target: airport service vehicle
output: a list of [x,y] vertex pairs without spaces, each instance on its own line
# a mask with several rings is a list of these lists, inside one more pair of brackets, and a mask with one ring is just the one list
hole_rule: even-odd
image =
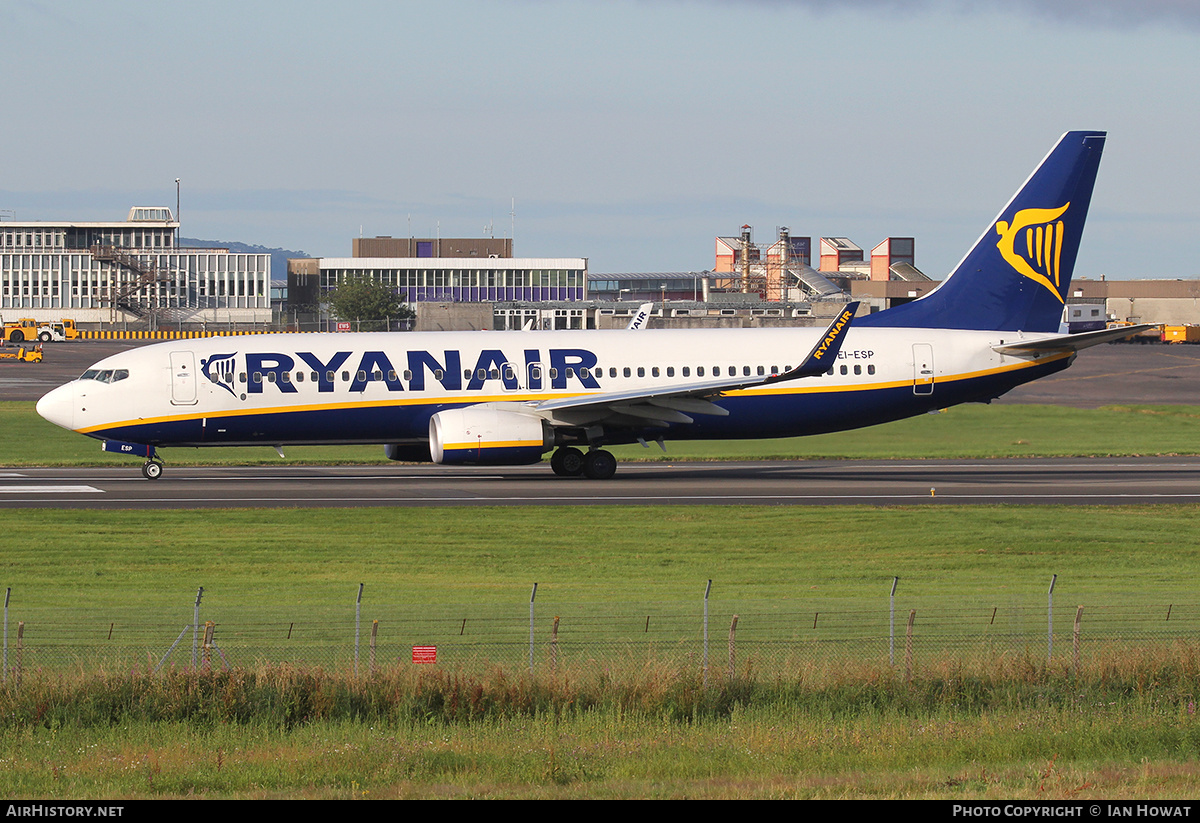
[[71,319],[65,319],[48,323],[40,323],[32,318],[22,318],[16,322],[4,324],[3,339],[13,342],[30,342],[36,339],[41,342],[62,342],[69,339],[75,339],[79,336],[75,321]]
[[79,332],[74,319],[64,318],[60,320],[52,322],[48,324],[50,331],[55,335],[54,340],[71,340],[79,338]]
[[328,444],[382,444],[390,459],[448,464],[514,465],[535,463],[551,452],[551,468],[557,475],[609,479],[617,469],[607,445],[675,440],[785,437],[852,429],[900,419],[966,402],[988,402],[1018,385],[1066,369],[1080,349],[1128,335],[1139,327],[1060,335],[1059,327],[1105,138],[1103,131],[1065,133],[946,280],[920,300],[856,318],[856,304],[844,305],[827,328],[753,329],[290,334],[198,339],[157,344],[113,355],[91,366],[80,378],[48,393],[36,404],[39,415],[63,427],[103,441],[105,450],[142,457],[147,479],[163,474],[157,449],[173,446]]
[[5,323],[3,329],[4,339],[14,343],[19,342],[33,341],[38,339],[39,324],[34,318],[22,318],[15,322]]
[[6,347],[0,348],[0,359],[10,359],[22,362],[41,362],[43,359],[43,353],[40,345],[28,349],[23,346],[17,345],[13,351]]

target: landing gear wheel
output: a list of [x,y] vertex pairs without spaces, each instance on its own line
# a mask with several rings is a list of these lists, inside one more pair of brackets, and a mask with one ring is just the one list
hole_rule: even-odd
[[556,475],[566,477],[578,476],[584,473],[585,457],[581,450],[571,447],[560,448],[552,455],[551,462],[552,469]]
[[154,459],[143,464],[142,469],[143,476],[149,480],[155,480],[161,477],[163,470],[163,464]]
[[599,480],[604,480],[612,478],[616,472],[617,461],[610,453],[602,450],[595,450],[587,453],[584,459],[583,472],[588,479]]

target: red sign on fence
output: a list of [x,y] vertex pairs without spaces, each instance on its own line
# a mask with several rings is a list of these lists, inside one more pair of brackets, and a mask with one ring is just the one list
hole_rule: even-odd
[[336,322],[336,331],[341,332],[351,332],[351,322]]
[[429,664],[436,663],[437,650],[435,646],[414,646],[412,649],[412,663],[417,664]]

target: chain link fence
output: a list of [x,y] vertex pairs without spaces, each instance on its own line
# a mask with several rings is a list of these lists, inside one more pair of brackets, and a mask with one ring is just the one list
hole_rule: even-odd
[[855,665],[889,666],[902,672],[937,664],[992,665],[1007,658],[1044,661],[1069,668],[1121,650],[1194,642],[1200,635],[1200,604],[1151,602],[1055,605],[1052,590],[1041,597],[1008,595],[1002,603],[988,604],[982,595],[922,602],[926,598],[830,596],[795,599],[718,599],[709,597],[638,602],[538,598],[535,585],[525,602],[510,598],[503,603],[421,604],[362,602],[361,593],[346,604],[306,603],[287,609],[257,607],[254,596],[223,599],[224,608],[205,604],[203,591],[197,592],[188,617],[152,613],[132,605],[112,612],[91,614],[86,607],[28,606],[4,610],[3,669],[5,682],[31,670],[153,670],[286,664],[360,673],[395,666],[432,665],[462,672],[482,672],[496,668],[546,673],[562,668],[627,673],[652,666],[751,677],[782,677]]

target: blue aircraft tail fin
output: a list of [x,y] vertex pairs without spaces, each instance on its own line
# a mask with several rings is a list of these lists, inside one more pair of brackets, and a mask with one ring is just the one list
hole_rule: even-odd
[[921,299],[857,319],[856,326],[1042,331],[1053,332],[1058,330],[1107,133],[1095,131],[1066,132],[945,281]]

